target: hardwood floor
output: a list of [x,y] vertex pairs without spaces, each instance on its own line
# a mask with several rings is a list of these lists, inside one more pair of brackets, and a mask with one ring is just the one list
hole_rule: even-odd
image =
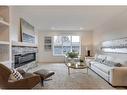
[[[103,79],[95,73],[93,71],[89,70],[88,69],[88,74],[86,73],[86,69],[75,69],[77,70],[71,69],[71,72],[69,76],[68,73],[66,65],[62,63],[50,63],[45,64],[39,63],[39,66],[29,71],[30,72],[32,72],[40,69],[44,69],[51,70],[55,72],[55,75],[53,75],[51,80],[48,80],[44,81],[44,87],[40,88],[43,89],[83,89],[81,90],[86,89],[126,89],[122,87],[113,87]],[[34,87],[37,88],[39,88],[39,86]]]

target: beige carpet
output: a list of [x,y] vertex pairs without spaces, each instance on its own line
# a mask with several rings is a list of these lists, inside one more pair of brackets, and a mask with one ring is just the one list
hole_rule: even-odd
[[[52,80],[44,81],[44,87],[41,87],[41,89],[124,89],[126,88],[119,87],[115,88],[113,87],[109,84],[103,79],[95,73],[89,69],[88,74],[86,74],[86,70],[84,69],[79,69],[77,70],[71,69],[71,73],[69,77],[68,73],[67,68],[65,64],[61,63],[51,63],[49,64],[41,64],[37,67],[29,71],[30,72],[32,72],[40,69],[44,69],[51,70],[55,72],[55,75],[51,76]],[[38,85],[34,88],[40,88],[40,86]]]

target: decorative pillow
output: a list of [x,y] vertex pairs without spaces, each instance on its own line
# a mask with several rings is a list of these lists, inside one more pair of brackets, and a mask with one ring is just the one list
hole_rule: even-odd
[[123,65],[119,63],[115,63],[114,66],[119,67],[121,67]]
[[18,80],[23,79],[23,77],[17,70],[13,69],[11,71],[12,73],[10,75],[10,80],[14,80],[14,81]]
[[96,62],[100,62],[100,64],[102,60],[98,58],[95,59]]
[[104,62],[105,59],[96,58],[95,61],[100,63]]
[[97,59],[98,58],[103,60],[107,59],[106,55],[98,55]]
[[107,55],[106,60],[110,61],[114,61],[115,59],[115,57],[108,56]]
[[113,62],[114,61],[110,61],[104,60],[106,61],[102,62],[102,64],[112,67],[120,67],[123,66],[119,63]]

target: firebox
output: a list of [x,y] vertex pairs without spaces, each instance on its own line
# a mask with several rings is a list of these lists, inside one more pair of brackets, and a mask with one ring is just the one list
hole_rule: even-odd
[[36,60],[36,53],[27,53],[25,54],[21,54],[15,55],[14,61],[15,60],[14,64],[14,68],[16,68],[24,65]]

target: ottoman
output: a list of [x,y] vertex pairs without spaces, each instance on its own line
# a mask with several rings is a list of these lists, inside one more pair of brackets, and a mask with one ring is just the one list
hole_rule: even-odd
[[37,71],[35,71],[34,74],[40,75],[41,79],[41,82],[43,86],[43,81],[51,76],[55,74],[54,72],[49,70],[43,69]]

